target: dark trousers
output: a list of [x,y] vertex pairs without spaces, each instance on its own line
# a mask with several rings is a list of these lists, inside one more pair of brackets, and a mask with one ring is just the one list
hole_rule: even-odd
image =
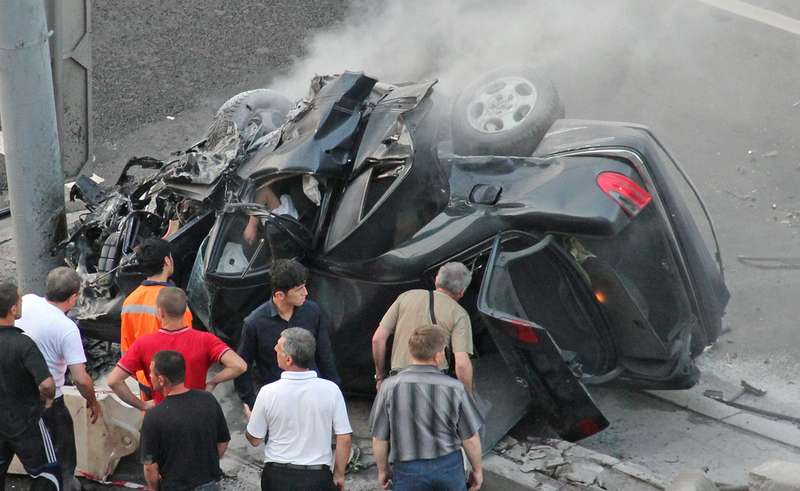
[[274,467],[267,463],[262,473],[261,484],[262,491],[337,491],[332,474],[329,468],[318,470],[294,469]]
[[27,472],[34,480],[30,488],[31,491],[41,491],[60,490],[62,485],[60,471],[57,461],[55,452],[50,435],[42,419],[40,419],[17,436],[10,438],[0,437],[0,489],[5,489],[6,474],[14,455],[16,454]]
[[73,420],[64,401],[64,397],[60,397],[55,399],[51,407],[43,412],[42,418],[44,422],[51,434],[64,485],[64,491],[70,491],[74,486],[74,477],[77,459],[75,441]]

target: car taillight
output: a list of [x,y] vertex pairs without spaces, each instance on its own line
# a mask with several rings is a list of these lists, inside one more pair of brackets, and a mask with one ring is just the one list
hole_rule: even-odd
[[594,434],[598,433],[602,428],[594,421],[590,419],[582,419],[576,423],[577,430],[581,433],[581,438],[585,438]]
[[534,332],[534,327],[530,324],[517,319],[508,319],[511,329],[511,335],[519,341],[530,344],[535,344],[539,343],[539,336]]
[[618,203],[625,213],[631,217],[635,216],[652,200],[652,196],[644,189],[635,182],[626,176],[615,172],[603,172],[597,176],[597,184],[611,199]]

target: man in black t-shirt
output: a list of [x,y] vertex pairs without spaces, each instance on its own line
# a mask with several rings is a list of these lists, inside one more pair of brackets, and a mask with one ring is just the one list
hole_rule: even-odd
[[220,489],[219,484],[222,474],[219,465],[219,460],[226,450],[231,437],[220,405],[210,392],[187,389],[184,383],[185,373],[185,361],[180,352],[165,350],[155,354],[150,366],[151,379],[154,389],[163,392],[165,400],[145,414],[141,434],[141,451],[145,477],[150,488],[164,491],[177,490],[192,490],[215,491]]
[[45,406],[52,404],[56,387],[43,356],[32,339],[24,335],[22,330],[14,326],[14,321],[21,317],[21,302],[17,286],[10,282],[2,282],[0,286],[0,489],[5,489],[5,481],[8,468],[14,455],[18,456],[26,470],[34,479],[31,491],[61,489],[61,476],[50,434],[41,418]]

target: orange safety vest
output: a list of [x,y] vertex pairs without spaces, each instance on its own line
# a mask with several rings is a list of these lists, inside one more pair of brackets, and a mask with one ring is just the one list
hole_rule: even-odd
[[[161,322],[157,315],[156,300],[158,293],[163,287],[173,285],[169,283],[159,282],[145,279],[124,301],[121,314],[120,348],[123,353],[141,336],[155,332],[162,327]],[[192,327],[192,315],[187,307],[184,317],[184,326]],[[136,376],[140,384],[150,386],[143,372],[139,371]]]

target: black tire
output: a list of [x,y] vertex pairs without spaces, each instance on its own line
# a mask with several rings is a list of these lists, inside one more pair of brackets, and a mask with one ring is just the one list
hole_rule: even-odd
[[[556,89],[552,82],[531,66],[503,66],[487,74],[466,87],[455,101],[451,117],[451,126],[454,152],[461,155],[493,155],[530,156],[555,120],[564,118],[564,109]],[[485,101],[491,102],[495,106],[487,110]],[[501,106],[504,92],[507,97],[505,107]],[[511,123],[504,128],[504,120]]]
[[253,121],[261,126],[260,134],[264,134],[276,129],[284,123],[287,113],[292,109],[293,105],[289,99],[277,92],[267,89],[256,89],[240,93],[226,101],[217,111],[209,127],[207,134],[207,146],[212,147],[226,134],[227,128],[231,123],[235,124],[241,134]]

